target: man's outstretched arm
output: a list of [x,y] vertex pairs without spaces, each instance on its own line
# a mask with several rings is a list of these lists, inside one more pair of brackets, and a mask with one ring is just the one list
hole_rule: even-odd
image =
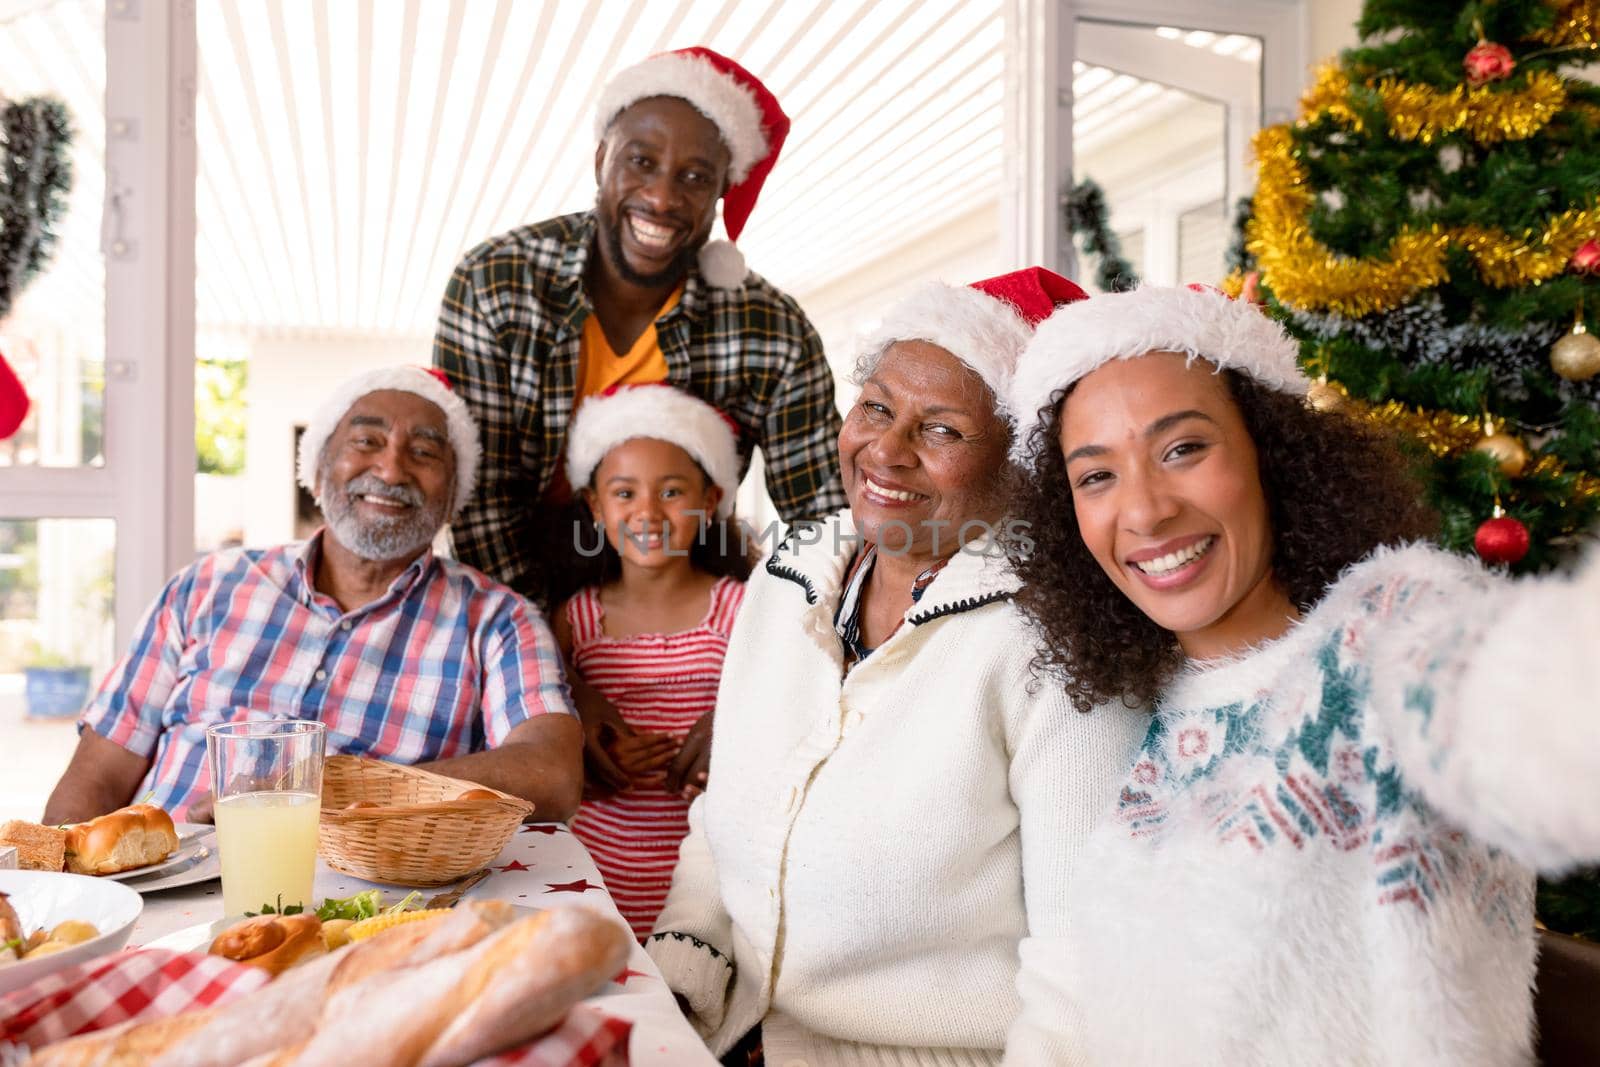
[[134,792],[150,767],[150,759],[136,754],[90,729],[84,729],[68,766],[47,801],[42,821],[50,825],[84,821],[132,803]]
[[577,718],[567,713],[538,714],[513,726],[500,746],[488,750],[420,765],[423,769],[448,776],[468,780],[527,799],[535,805],[535,816],[542,821],[566,821],[577,811],[582,795],[583,773],[582,766],[583,730]]

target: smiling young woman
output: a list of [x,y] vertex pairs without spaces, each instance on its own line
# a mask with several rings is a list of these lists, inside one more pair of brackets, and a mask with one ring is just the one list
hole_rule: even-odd
[[1575,577],[1515,583],[1421,542],[1431,520],[1393,445],[1342,416],[1309,409],[1292,339],[1252,307],[1209,291],[1148,288],[1071,304],[1042,324],[1019,362],[1010,397],[1020,421],[1014,457],[1029,470],[1014,494],[1034,546],[1012,553],[1022,585],[1016,600],[1046,638],[1037,663],[1085,704],[1115,698],[1150,708],[1149,730],[1085,848],[1065,902],[1066,919],[1041,969],[1058,988],[1074,1050],[1090,1063],[1281,1063],[1508,1064],[1532,1061],[1533,868],[1553,871],[1600,856],[1600,720],[1592,712],[1600,628],[1600,558],[1589,558]]

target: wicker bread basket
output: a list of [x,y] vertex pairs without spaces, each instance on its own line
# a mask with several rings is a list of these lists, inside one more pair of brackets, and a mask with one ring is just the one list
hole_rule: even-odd
[[[368,881],[409,886],[436,886],[452,882],[489,864],[499,853],[534,807],[526,800],[496,791],[496,799],[454,800],[465,790],[486,788],[476,783],[447,777],[416,768],[362,757],[336,755],[325,760],[318,852],[331,868]],[[373,802],[377,807],[343,810],[355,801]]]

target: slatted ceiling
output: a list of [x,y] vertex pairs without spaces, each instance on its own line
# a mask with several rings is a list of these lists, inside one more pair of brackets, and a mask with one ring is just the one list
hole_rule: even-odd
[[[593,102],[612,73],[654,52],[698,42],[733,55],[768,82],[793,118],[793,131],[741,244],[752,267],[800,297],[999,196],[1003,179],[1004,24],[1001,0],[774,0],[544,0],[210,0],[196,7],[200,54],[197,315],[202,330],[237,335],[338,331],[419,338],[430,334],[449,269],[467,247],[513,226],[592,204]],[[22,6],[0,29],[0,92],[51,91],[66,98],[80,135],[74,147],[79,177],[55,266],[27,297],[81,313],[103,306],[99,232],[103,177],[103,0],[43,0]],[[1073,83],[1080,146],[1108,138],[1182,100],[1181,94],[1101,68],[1077,64]],[[1260,56],[1255,39],[1162,28],[1161,36],[1245,61]]]

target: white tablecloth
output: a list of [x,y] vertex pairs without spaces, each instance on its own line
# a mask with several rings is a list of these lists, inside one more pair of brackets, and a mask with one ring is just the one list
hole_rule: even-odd
[[[527,906],[587,906],[621,919],[586,848],[560,824],[531,824],[521,827],[494,862],[494,873],[470,890],[464,899],[494,899]],[[634,1067],[715,1067],[716,1061],[681,1014],[657,969],[642,949],[637,946],[619,979],[585,1002],[604,1012],[634,1021],[629,1057]],[[224,917],[220,881],[147,894],[144,911],[132,934],[131,944],[137,946],[194,925],[212,923]],[[347,896],[375,885],[331,870],[319,859],[314,891],[317,899]],[[392,900],[405,892],[395,887],[379,886]],[[426,897],[445,891],[441,889],[423,890]]]

